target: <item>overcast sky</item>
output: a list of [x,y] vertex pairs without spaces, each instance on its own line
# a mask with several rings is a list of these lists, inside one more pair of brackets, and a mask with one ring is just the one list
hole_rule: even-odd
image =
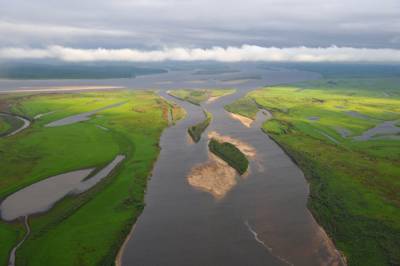
[[[73,51],[75,56],[78,50],[87,62],[90,56],[95,61],[101,47],[109,54],[106,60],[113,60],[114,52],[130,51],[130,61],[135,61],[132,52],[140,53],[152,51],[165,53],[160,60],[171,59],[171,50],[184,49],[188,56],[193,56],[193,48],[201,48],[203,52],[216,54],[212,47],[220,47],[225,52],[224,56],[234,56],[226,53],[227,46],[239,49],[241,57],[249,58],[249,47],[259,48],[258,53],[250,56],[272,56],[271,50],[259,50],[273,47],[278,48],[280,58],[287,60],[300,60],[289,53],[304,52],[300,58],[311,56],[315,62],[316,52],[320,60],[332,58],[334,52],[341,52],[339,59],[348,58],[354,51],[358,53],[357,58],[367,56],[372,62],[378,58],[386,59],[390,53],[397,53],[400,48],[400,1],[394,0],[249,0],[81,0],[55,1],[51,0],[0,0],[0,58],[29,58],[55,57],[64,60],[55,50]],[[343,47],[357,49],[343,51]],[[141,61],[146,61],[141,53]],[[146,56],[152,59],[152,54]],[[328,55],[322,54],[326,50]]]

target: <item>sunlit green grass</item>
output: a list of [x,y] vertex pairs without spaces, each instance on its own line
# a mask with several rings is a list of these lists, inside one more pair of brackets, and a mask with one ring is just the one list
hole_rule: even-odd
[[230,104],[225,106],[225,109],[230,112],[236,113],[243,116],[247,117],[254,120],[258,111],[258,108],[256,104],[251,98],[247,97],[238,100]]
[[[165,113],[172,112],[178,117],[182,117],[183,113],[177,110],[171,110],[172,106],[150,91],[110,91],[108,92],[91,92],[67,94],[51,94],[26,97],[6,97],[2,99],[13,103],[13,112],[32,117],[42,113],[54,112],[35,121],[30,128],[12,137],[0,138],[0,151],[3,156],[0,162],[0,197],[4,197],[21,188],[45,178],[68,171],[96,166],[100,167],[111,161],[118,154],[124,153],[127,157],[117,170],[94,188],[76,197],[68,197],[56,205],[50,212],[30,218],[32,235],[17,252],[17,265],[88,265],[111,264],[121,243],[143,207],[143,199],[147,178],[159,151],[158,141],[161,133],[168,123]],[[0,222],[0,262],[6,264],[9,252],[24,232],[20,225]],[[43,127],[49,122],[71,115],[94,110],[118,102],[127,101],[126,104],[100,112],[87,121],[59,127]],[[102,130],[99,125],[109,130]]]
[[[324,227],[334,240],[338,248],[344,252],[350,265],[395,265],[400,264],[400,181],[400,141],[387,139],[371,139],[367,141],[357,141],[352,138],[385,121],[392,121],[400,119],[400,79],[392,78],[388,79],[346,79],[322,80],[256,90],[247,95],[247,99],[232,104],[226,109],[246,116],[245,109],[256,110],[252,100],[260,107],[268,109],[273,113],[273,117],[263,125],[263,129],[289,153],[301,167],[310,181],[310,196],[309,205],[316,218]],[[343,137],[340,133],[340,129],[348,130],[349,135]],[[357,112],[357,116],[351,116],[350,111]]]
[[177,90],[173,90],[169,91],[169,94],[173,96],[181,99],[187,101],[196,105],[200,105],[200,103],[205,101],[209,99],[211,97],[219,97],[227,95],[232,93],[236,90],[232,89],[181,89]]

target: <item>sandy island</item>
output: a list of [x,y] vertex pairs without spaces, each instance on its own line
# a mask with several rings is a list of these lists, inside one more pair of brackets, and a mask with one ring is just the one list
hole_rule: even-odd
[[[193,167],[187,177],[188,181],[190,185],[199,189],[210,193],[217,199],[221,199],[238,183],[238,175],[235,169],[230,166],[224,161],[210,152],[208,154],[209,159],[206,163],[199,164]],[[256,150],[250,145],[232,137],[221,135],[214,131],[208,134],[209,139],[213,138],[223,142],[229,142],[233,144],[249,158],[256,158]]]
[[237,183],[236,179],[237,175],[236,170],[231,167],[225,162],[213,154],[209,152],[209,160],[205,163],[198,165],[194,166],[190,172],[187,178],[190,185],[192,186],[210,193],[217,199],[223,198]]
[[229,136],[220,135],[220,134],[214,131],[208,133],[208,137],[209,139],[213,138],[219,141],[220,142],[229,142],[236,146],[236,147],[250,159],[254,159],[256,156],[256,152],[255,148],[248,144],[237,139],[233,138]]

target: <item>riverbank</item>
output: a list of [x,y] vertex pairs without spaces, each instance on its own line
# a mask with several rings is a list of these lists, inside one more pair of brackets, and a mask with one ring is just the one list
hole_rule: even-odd
[[[72,265],[80,263],[87,265],[96,265],[113,261],[132,223],[138,217],[144,206],[143,200],[147,179],[159,152],[158,143],[162,130],[168,126],[168,118],[164,115],[173,112],[179,117],[179,112],[170,110],[171,106],[152,91],[96,91],[62,94],[8,95],[0,100],[11,104],[13,112],[31,117],[45,113],[49,113],[37,120],[23,136],[16,135],[12,138],[0,138],[0,151],[8,151],[8,155],[0,163],[2,174],[0,178],[0,198],[4,198],[14,192],[44,178],[73,170],[104,165],[109,162],[118,154],[125,154],[126,158],[117,169],[89,190],[75,196],[68,196],[58,203],[48,212],[30,217],[31,234],[16,252],[16,264],[41,265],[45,264]],[[14,223],[0,222],[1,240],[0,263],[6,264],[10,250],[22,236],[21,227]],[[44,126],[53,121],[69,116],[87,112],[127,99],[128,103],[97,112],[87,120],[83,122],[49,128]],[[109,129],[104,130],[98,126]]]
[[[400,199],[395,192],[400,190],[396,181],[399,174],[400,146],[399,142],[387,135],[380,135],[376,138],[372,137],[367,140],[356,140],[354,136],[359,136],[385,121],[395,121],[399,118],[400,94],[392,80],[368,80],[368,83],[355,79],[308,82],[284,87],[273,87],[252,92],[248,94],[246,102],[253,100],[260,106],[272,111],[274,118],[266,122],[262,127],[296,162],[303,170],[310,183],[310,194],[308,205],[314,216],[325,229],[346,257],[349,265],[387,265],[400,262],[400,258],[397,251],[400,247],[399,229]],[[379,89],[390,90],[391,98],[383,97]],[[331,141],[327,136],[334,138],[335,142]],[[356,116],[352,115],[355,111],[360,115]],[[347,134],[341,134],[344,128]],[[318,119],[308,119],[311,117],[318,117]]]

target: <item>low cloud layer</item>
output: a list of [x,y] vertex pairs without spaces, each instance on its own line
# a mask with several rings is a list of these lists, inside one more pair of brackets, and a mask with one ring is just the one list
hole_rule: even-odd
[[45,47],[53,45],[80,48],[119,48],[128,47],[147,50],[158,49],[165,47],[198,47],[203,48],[215,46],[226,47],[231,46],[238,47],[244,44],[250,44],[265,47],[328,47],[334,45],[342,47],[371,48],[385,48],[400,49],[400,1],[396,0],[282,0],[111,0],[71,0],[65,1],[43,0],[28,1],[24,0],[0,1],[0,47]]
[[239,47],[215,47],[207,49],[195,48],[191,49],[187,48],[167,48],[156,50],[120,49],[78,49],[59,46],[50,46],[44,49],[20,48],[0,48],[0,59],[55,59],[68,62],[118,61],[123,62],[158,62],[171,60],[172,61],[207,61],[230,62],[240,62],[245,61],[254,62],[258,61],[275,62],[389,62],[400,63],[400,50],[396,49],[372,49],[362,48],[340,47],[333,46],[324,48],[294,47],[288,48],[265,47],[250,45],[244,45]]

